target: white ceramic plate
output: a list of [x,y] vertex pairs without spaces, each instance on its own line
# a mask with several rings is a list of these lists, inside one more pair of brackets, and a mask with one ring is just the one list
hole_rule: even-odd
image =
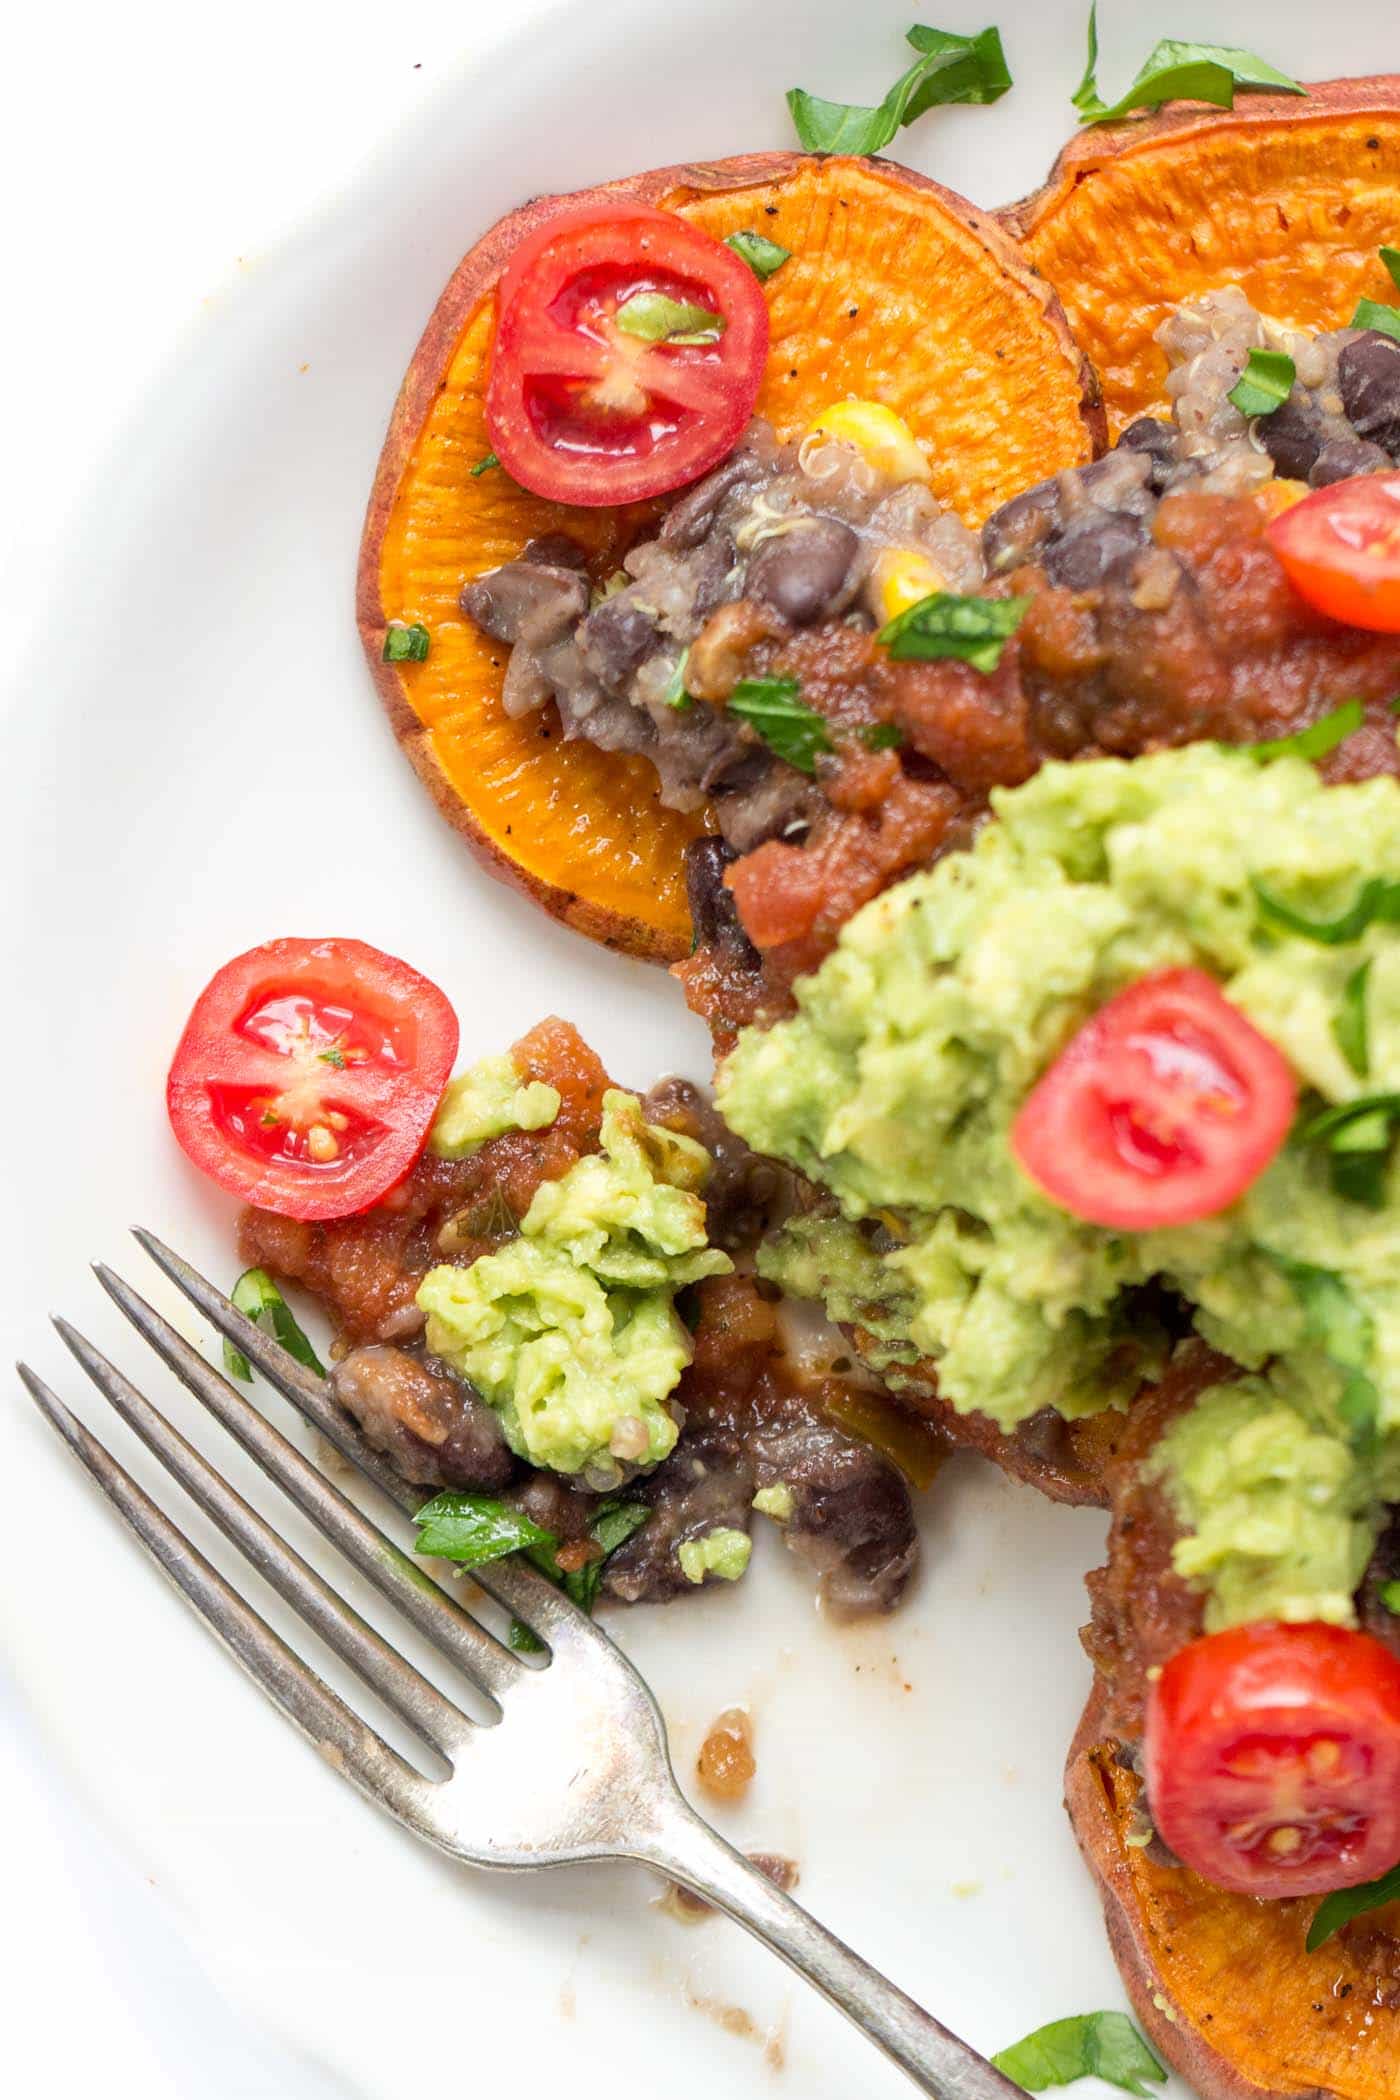
[[[573,1017],[624,1080],[708,1067],[704,1036],[665,977],[591,949],[482,876],[425,801],[380,715],[352,629],[350,584],[361,513],[389,404],[424,317],[462,249],[520,197],[670,160],[785,143],[784,87],[876,100],[897,68],[908,9],[821,0],[711,0],[685,11],[606,0],[562,9],[453,88],[375,156],[332,210],[276,253],[165,370],[62,557],[61,645],[4,725],[2,894],[29,900],[7,930],[7,1156],[20,1197],[0,1224],[12,1339],[71,1395],[80,1381],[41,1321],[57,1303],[145,1375],[84,1269],[89,1256],[114,1258],[168,1306],[123,1231],[146,1219],[215,1275],[232,1273],[231,1208],[184,1167],[163,1120],[162,1071],[193,994],[226,956],[273,933],[352,933],[406,955],[455,997],[468,1056],[499,1047],[548,1010]],[[130,1546],[29,1410],[0,1412],[7,1486],[4,1638],[56,1758],[176,1907],[214,1980],[294,2052],[365,2096],[568,2087],[592,2100],[659,2079],[674,2100],[763,2089],[778,2062],[810,2100],[906,2090],[857,2037],[725,1925],[684,1926],[648,1907],[656,1891],[632,1871],[487,1880],[425,1853],[338,1784],[242,1682]],[[986,2049],[1052,2016],[1124,2001],[1060,1805],[1060,1765],[1088,1683],[1075,1636],[1102,1520],[1053,1508],[984,1467],[958,1462],[927,1500],[924,1574],[892,1624],[839,1633],[815,1618],[808,1577],[765,1535],[741,1589],[611,1622],[660,1692],[683,1776],[715,1711],[737,1701],[755,1712],[760,1776],[730,1835],[796,1856],[810,1906]],[[1019,86],[997,109],[936,116],[900,142],[906,157],[988,205],[1030,188],[1069,129],[1067,95],[1083,61],[1081,0],[1001,0],[996,12]],[[1162,32],[1247,44],[1302,76],[1381,69],[1394,58],[1384,0],[1320,14],[1301,0],[1199,7],[1188,21],[1165,3],[1106,23],[1105,79],[1116,80]],[[981,12],[938,7],[937,19],[977,28]],[[192,1411],[155,1379],[182,1424]]]

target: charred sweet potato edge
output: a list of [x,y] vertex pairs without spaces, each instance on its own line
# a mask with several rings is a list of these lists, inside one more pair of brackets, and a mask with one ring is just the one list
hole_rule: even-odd
[[[942,224],[949,241],[992,260],[990,278],[1004,297],[1001,328],[1021,335],[1023,372],[1038,364],[1045,383],[1043,427],[1009,412],[1009,396],[980,416],[975,511],[1016,491],[997,485],[996,461],[1008,457],[1007,483],[1089,458],[1103,445],[1105,426],[1090,368],[1074,343],[1058,302],[995,220],[928,178],[886,162],[770,153],[658,169],[572,196],[538,198],[500,221],[467,254],[442,294],[411,363],[393,412],[370,499],[359,559],[356,619],[376,685],[399,741],[437,804],[485,866],[572,927],[612,947],[661,963],[677,959],[690,945],[680,862],[683,846],[703,825],[660,808],[650,767],[638,757],[606,757],[578,744],[540,744],[541,726],[532,718],[498,746],[511,777],[509,813],[470,763],[473,718],[499,696],[500,666],[476,672],[481,689],[439,699],[433,720],[414,704],[428,666],[383,662],[385,623],[419,614],[385,586],[386,567],[399,559],[415,474],[464,339],[489,306],[501,271],[517,243],[556,212],[585,198],[634,200],[684,210],[718,233],[751,223],[782,239],[784,198],[804,197],[816,224],[826,226],[831,285],[842,271],[853,281],[851,319],[859,311],[860,259],[848,237],[861,215],[833,209],[842,188],[870,204],[872,184],[890,188],[903,209],[910,197]],[[781,272],[769,285],[775,340],[759,408],[783,428],[800,427],[843,384],[821,385],[831,346],[813,322],[804,362],[796,288],[785,294]],[[518,542],[545,530],[572,530],[613,559],[654,512],[577,512],[522,497]],[[463,457],[458,489],[468,553],[473,505],[503,498],[467,475]],[[946,276],[938,288],[940,306],[948,304]],[[791,322],[782,316],[786,297],[795,303]],[[874,328],[874,312],[856,328]]]

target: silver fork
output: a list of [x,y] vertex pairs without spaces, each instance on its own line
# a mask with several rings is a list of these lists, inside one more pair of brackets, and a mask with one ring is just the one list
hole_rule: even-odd
[[[295,1611],[450,1768],[447,1779],[427,1779],[331,1690],[242,1598],[31,1368],[18,1366],[29,1393],[159,1565],[267,1695],[363,1793],[430,1844],[473,1865],[513,1871],[619,1858],[645,1863],[729,1915],[820,1990],[934,2100],[1018,2100],[1019,2089],[772,1884],[688,1806],[673,1775],[662,1717],[645,1682],[605,1634],[538,1571],[517,1556],[472,1570],[475,1582],[545,1643],[548,1667],[526,1666],[385,1534],[123,1279],[99,1264],[100,1284],[164,1362],[302,1512],[492,1704],[498,1725],[477,1723],[384,1640],[181,1435],[112,1363],[61,1318],[54,1325],[85,1373],[186,1492]],[[168,1278],[329,1442],[409,1516],[423,1501],[367,1443],[325,1387],[152,1234],[135,1237]]]

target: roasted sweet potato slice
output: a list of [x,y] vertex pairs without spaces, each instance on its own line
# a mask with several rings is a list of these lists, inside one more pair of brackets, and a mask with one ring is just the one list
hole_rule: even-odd
[[[483,402],[496,281],[515,244],[567,200],[541,199],[504,219],[462,261],[431,318],[395,408],[369,507],[359,567],[358,622],[380,690],[402,744],[441,807],[487,865],[583,932],[649,959],[674,960],[690,945],[680,854],[701,823],[661,808],[651,767],[638,758],[603,756],[584,743],[562,744],[552,718],[506,719],[499,702],[504,657],[457,609],[464,580],[518,554],[531,536],[565,529],[610,565],[651,514],[563,509],[528,496],[497,471],[470,475],[487,450]],[[720,238],[752,226],[793,252],[769,284],[772,350],[758,410],[790,435],[834,398],[876,397],[900,412],[933,449],[935,493],[974,521],[1027,484],[1090,456],[1102,439],[1102,413],[1057,303],[995,222],[923,176],[877,161],[775,153],[651,172],[588,194],[642,200],[681,212]],[[431,655],[422,664],[381,662],[386,620],[422,621],[432,633]]]
[[1100,1693],[1089,1703],[1071,1751],[1066,1774],[1066,1802],[1081,1849],[1099,1885],[1113,1949],[1135,2009],[1154,2045],[1205,2100],[1393,2100],[1400,2087],[1400,1904],[1356,1921],[1312,1956],[1304,1944],[1315,1901],[1261,1902],[1216,1890],[1184,1867],[1161,1862],[1132,1839],[1140,1782],[1119,1758],[1120,1746],[1104,1727]]
[[1230,112],[1179,103],[1154,116],[1081,132],[1063,150],[1043,188],[1001,216],[1058,292],[1076,335],[1098,371],[1114,430],[1140,414],[1164,412],[1166,363],[1152,332],[1176,302],[1233,281],[1262,312],[1300,327],[1333,328],[1347,324],[1361,295],[1392,301],[1395,291],[1376,255],[1379,244],[1393,242],[1400,222],[1400,75],[1316,83],[1303,98],[1244,95]]

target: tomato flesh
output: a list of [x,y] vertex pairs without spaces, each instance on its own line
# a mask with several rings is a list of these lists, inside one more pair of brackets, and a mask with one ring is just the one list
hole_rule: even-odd
[[[487,428],[501,465],[522,486],[553,501],[587,507],[622,504],[665,493],[702,475],[731,450],[754,411],[768,350],[768,311],[758,279],[735,253],[673,213],[611,203],[561,212],[519,246],[502,276],[486,403]],[[646,340],[619,327],[618,312],[634,295],[651,293],[715,316],[715,341]]]
[[287,1216],[310,1221],[349,1215],[371,1206],[408,1171],[424,1144],[457,1051],[458,1022],[441,990],[399,960],[357,941],[283,939],[252,949],[222,968],[199,997],[177,1047],[167,1086],[167,1107],[176,1137],[192,1162],[232,1195]]
[[1340,622],[1374,632],[1400,633],[1400,473],[1360,476],[1316,491],[1270,522],[1266,535],[1292,586],[1310,606]]
[[1197,969],[1157,972],[1115,995],[1083,1026],[1028,1096],[1012,1125],[1011,1148],[1022,1168],[1060,1207],[1092,1223],[1123,1230],[1149,1230],[1215,1215],[1235,1201],[1266,1167],[1287,1137],[1296,1107],[1297,1085],[1282,1054],[1226,1000],[1212,979]]
[[1261,1898],[1317,1895],[1380,1877],[1400,1859],[1400,1660],[1371,1636],[1324,1624],[1268,1624],[1237,1628],[1192,1642],[1172,1658],[1151,1690],[1145,1738],[1145,1775],[1153,1821],[1167,1845],[1203,1878],[1224,1889]]

